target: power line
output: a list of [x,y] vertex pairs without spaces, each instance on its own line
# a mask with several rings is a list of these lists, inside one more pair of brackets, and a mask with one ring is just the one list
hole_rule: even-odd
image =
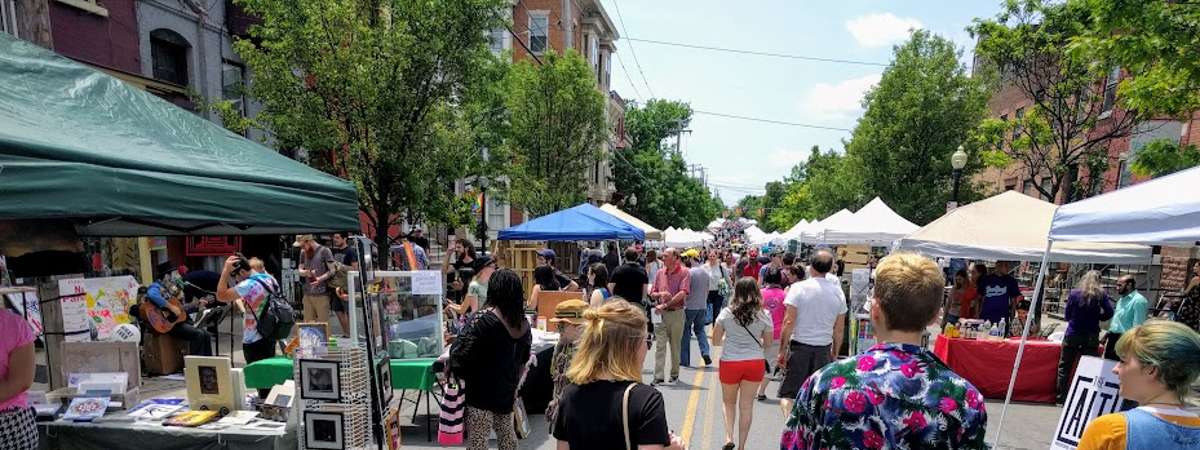
[[886,67],[889,64],[874,62],[809,56],[750,50],[734,49],[701,45],[667,41],[634,38],[626,36],[625,39],[632,42],[641,42],[661,45],[682,47],[696,49],[732,53],[771,57],[824,62]]
[[637,100],[640,100],[642,96],[637,88],[635,83],[633,79],[630,75],[623,63],[623,60],[619,57],[619,53],[613,53],[617,60],[620,66],[622,71],[630,83],[631,88],[633,89]]
[[852,129],[802,123],[752,117],[730,114],[706,111],[698,110],[693,109],[693,113],[727,118],[750,121],[799,127],[828,130],[851,132]]
[[[645,85],[647,90],[652,98],[656,96],[655,95],[645,76],[635,51],[635,50],[631,40],[628,45],[636,67],[641,76],[642,80]],[[620,12],[618,1],[613,0],[613,4],[620,24],[623,32],[627,35],[629,34],[626,27]]]
[[534,53],[525,42],[521,40],[520,36],[512,30],[511,26],[506,24],[505,27],[513,37],[526,51],[538,64],[540,66],[544,64],[537,54]]

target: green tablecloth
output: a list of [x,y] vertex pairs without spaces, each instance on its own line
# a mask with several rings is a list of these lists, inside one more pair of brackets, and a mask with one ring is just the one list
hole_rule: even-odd
[[[293,360],[283,355],[251,363],[244,368],[245,387],[253,389],[268,389],[293,377]],[[390,360],[393,389],[432,390],[435,383],[431,368],[436,359],[429,358],[425,359]]]

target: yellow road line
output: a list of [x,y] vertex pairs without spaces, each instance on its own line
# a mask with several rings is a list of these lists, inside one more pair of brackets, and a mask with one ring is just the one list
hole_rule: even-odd
[[685,443],[690,443],[696,414],[700,396],[700,389],[704,380],[705,371],[697,370],[692,385],[685,416],[682,431],[680,436]]
[[703,424],[700,445],[690,448],[702,449],[700,450],[712,448],[712,435],[714,419],[718,411],[714,409],[715,399],[721,395],[719,382],[712,382],[705,395],[705,411],[706,413]]

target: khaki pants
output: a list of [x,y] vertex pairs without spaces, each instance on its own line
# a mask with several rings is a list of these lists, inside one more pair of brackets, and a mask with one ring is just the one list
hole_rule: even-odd
[[670,349],[670,357],[671,367],[670,374],[671,378],[678,378],[680,371],[680,364],[681,348],[685,314],[682,310],[662,311],[662,323],[655,325],[655,332],[656,342],[654,380],[666,380],[665,374],[668,345]]
[[305,322],[318,322],[329,323],[330,311],[330,298],[328,294],[323,293],[321,294],[304,294],[302,302],[303,306],[303,314]]

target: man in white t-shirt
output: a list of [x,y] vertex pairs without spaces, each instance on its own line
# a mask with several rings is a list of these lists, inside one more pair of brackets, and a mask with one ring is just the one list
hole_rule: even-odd
[[778,395],[785,412],[789,412],[802,384],[814,372],[835,359],[837,350],[841,346],[847,310],[846,299],[839,283],[825,277],[834,266],[834,255],[828,250],[818,250],[810,260],[810,278],[794,285],[789,290],[785,301],[786,311],[782,326],[781,343],[787,343],[781,346],[779,364],[786,364],[787,370],[785,378],[780,386]]

